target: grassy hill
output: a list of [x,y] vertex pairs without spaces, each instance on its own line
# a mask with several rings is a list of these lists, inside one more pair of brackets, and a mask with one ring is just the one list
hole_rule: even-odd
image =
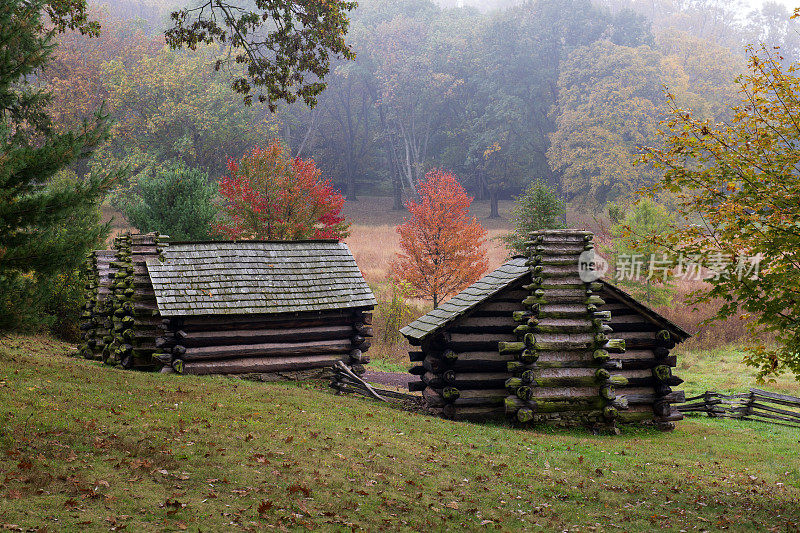
[[360,399],[333,396],[324,385],[264,384],[227,379],[153,375],[103,368],[97,364],[67,357],[74,347],[44,338],[11,336],[0,341],[0,529],[67,531],[223,531],[277,529],[376,530],[470,530],[488,527],[504,531],[527,529],[651,531],[655,528],[717,530],[796,529],[800,523],[800,464],[797,460],[799,430],[770,425],[702,419],[686,420],[672,433],[630,428],[620,436],[595,436],[579,430],[522,431],[502,425],[480,425],[440,420]]

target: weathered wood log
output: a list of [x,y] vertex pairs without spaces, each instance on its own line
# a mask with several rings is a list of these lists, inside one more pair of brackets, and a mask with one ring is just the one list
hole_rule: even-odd
[[507,373],[475,372],[457,373],[453,371],[447,371],[443,374],[439,375],[427,372],[423,376],[423,382],[435,388],[439,388],[448,385],[456,387],[460,389],[496,389],[504,386],[504,382],[507,377]]
[[[207,360],[183,363],[183,373],[196,375],[215,374],[267,373],[269,372],[288,371],[316,368],[324,368],[332,366],[341,359],[333,355],[306,355],[302,356],[278,357],[251,357],[235,359],[215,360]],[[172,366],[175,368],[175,361]]]
[[462,420],[496,418],[502,417],[504,411],[501,405],[477,406],[463,406],[448,404],[442,410],[442,414],[448,418],[455,420]]
[[773,401],[773,402],[789,406],[800,406],[800,398],[792,396],[766,391],[759,389],[751,388],[748,392],[752,395]]
[[500,405],[501,405],[507,394],[505,390],[501,389],[495,390],[460,390],[456,389],[452,390],[444,389],[440,392],[430,387],[426,387],[423,391],[423,397],[429,407],[442,407],[447,404],[452,404],[458,406]]
[[[228,359],[246,357],[266,358],[270,356],[288,358],[306,355],[324,354],[328,357],[332,354],[340,354],[349,353],[353,348],[348,338],[344,340],[312,341],[295,343],[268,343],[240,345],[197,347],[187,348],[182,358],[187,362],[209,360]],[[175,354],[178,345],[172,350]]]
[[621,355],[622,367],[624,369],[649,369],[661,364],[673,367],[677,365],[677,356],[672,355],[664,358],[647,360],[645,359],[624,359]]
[[359,335],[353,335],[351,338],[352,345],[356,347],[363,345],[367,339],[363,336]]
[[630,404],[654,404],[658,402],[680,403],[685,401],[685,393],[683,390],[673,391],[665,395],[659,395],[654,390],[646,388],[631,388],[627,389],[621,389],[619,393],[625,396]]
[[350,351],[348,355],[349,360],[355,363],[359,363],[366,364],[371,360],[369,356],[365,354],[359,349],[355,349]]
[[427,386],[427,384],[421,381],[412,381],[407,384],[407,385],[410,392],[420,392],[424,390]]
[[377,392],[367,383],[359,378],[357,374],[362,374],[363,372],[359,373],[355,372],[341,361],[337,361],[334,365],[334,372],[341,373],[346,380],[350,380],[358,386],[363,388],[371,397],[380,401],[388,401]]
[[646,421],[655,419],[655,414],[651,411],[622,411],[618,413],[617,420],[621,423],[634,423]]
[[356,333],[365,337],[374,337],[374,331],[373,327],[362,323],[357,323],[353,325],[353,329]]
[[[352,335],[352,327],[348,325],[338,325],[334,326],[312,326],[296,328],[250,329],[219,331],[198,331],[184,332],[181,343],[188,348],[193,347],[222,346],[227,345],[273,343],[280,342],[293,342],[316,341],[340,339],[349,339]],[[365,337],[360,337],[362,343]]]
[[527,423],[532,421],[534,417],[534,411],[527,407],[523,407],[516,412],[516,418],[518,422],[523,423]]
[[423,351],[409,351],[409,358],[411,362],[420,362],[424,360],[425,356],[425,352]]
[[370,338],[366,338],[366,339],[360,342],[358,342],[352,341],[352,347],[355,348],[359,349],[362,351],[368,351],[371,346],[371,340]]
[[514,341],[515,337],[511,331],[505,334],[491,333],[453,333],[448,344],[451,349],[455,351],[486,350],[491,350],[497,347],[498,341]]
[[498,348],[498,352],[502,355],[514,354],[519,353],[525,350],[526,346],[524,342],[518,341],[511,342],[500,342],[497,344]]
[[586,350],[594,347],[594,336],[590,334],[586,333],[565,334],[539,333],[534,334],[529,333],[524,336],[525,347],[537,351],[555,351]]
[[[301,313],[294,317],[266,315],[233,315],[227,316],[222,320],[216,316],[196,316],[172,317],[167,319],[169,328],[174,330],[181,329],[187,333],[194,332],[204,332],[257,329],[301,328],[327,326],[352,326],[354,319],[352,314],[344,312],[333,312],[329,313]],[[359,317],[359,321],[367,324],[363,317]]]
[[592,333],[595,329],[595,324],[587,317],[583,318],[566,318],[562,319],[546,318],[538,319],[536,326],[537,331],[541,333]]
[[[610,324],[614,332],[621,333],[644,332],[656,332],[660,326],[646,321],[632,322],[618,322],[615,318],[611,318]],[[628,317],[619,317],[622,318],[630,318]]]
[[507,396],[504,401],[505,410],[507,414],[515,414],[519,409],[528,408],[537,413],[552,413],[597,410],[604,408],[608,403],[600,397],[596,396],[592,398],[579,398],[556,400],[533,399],[527,400],[523,400],[515,396]]
[[[616,397],[616,393],[614,385],[605,385],[600,388],[600,396],[607,400],[614,400]],[[632,403],[629,396],[625,396],[631,404]]]

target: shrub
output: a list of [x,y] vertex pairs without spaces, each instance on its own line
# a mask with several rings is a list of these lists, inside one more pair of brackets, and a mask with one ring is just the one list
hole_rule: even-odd
[[408,283],[404,281],[397,281],[390,279],[389,284],[391,299],[380,303],[378,308],[380,317],[383,323],[382,334],[382,342],[393,344],[401,340],[399,329],[413,318],[414,314],[414,310],[408,305],[408,300],[412,295],[414,291],[413,287]]

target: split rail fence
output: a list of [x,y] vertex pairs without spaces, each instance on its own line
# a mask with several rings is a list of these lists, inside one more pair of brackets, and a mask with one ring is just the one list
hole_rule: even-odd
[[685,403],[676,405],[677,409],[683,414],[705,413],[710,417],[729,418],[755,420],[794,427],[800,427],[800,398],[766,391],[758,389],[750,389],[749,392],[729,395],[708,391],[703,394],[687,398]]

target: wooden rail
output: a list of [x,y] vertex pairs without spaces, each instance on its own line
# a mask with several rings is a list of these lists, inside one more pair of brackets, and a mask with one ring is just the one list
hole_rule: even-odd
[[340,393],[352,393],[359,394],[380,401],[391,403],[401,403],[410,401],[416,403],[420,402],[421,398],[417,396],[384,389],[375,388],[363,380],[357,375],[342,361],[338,361],[333,367],[333,377],[330,386],[335,389]]
[[705,413],[710,417],[743,419],[748,420],[754,420],[793,427],[800,427],[800,398],[766,391],[758,389],[750,389],[749,392],[729,395],[708,391],[703,394],[687,398],[685,402],[677,405],[677,409],[683,414],[700,413]]

